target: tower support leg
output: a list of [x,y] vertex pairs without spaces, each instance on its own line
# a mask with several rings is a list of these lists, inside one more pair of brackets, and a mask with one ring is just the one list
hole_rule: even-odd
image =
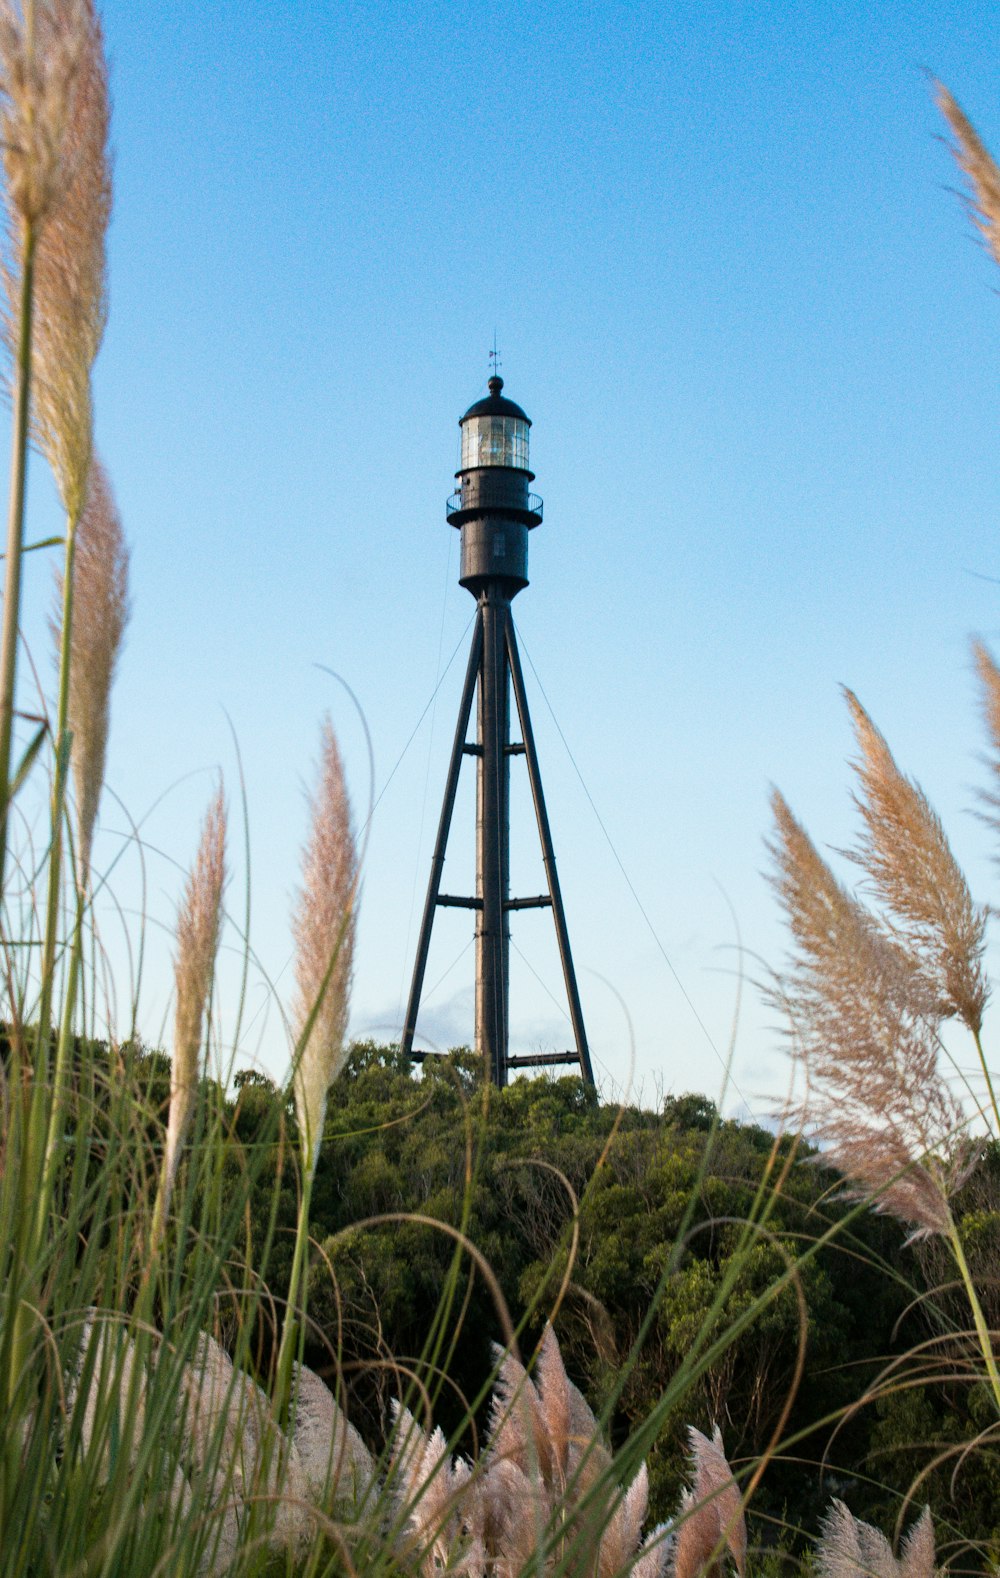
[[521,730],[544,864],[552,906],[558,945],[570,1015],[583,1077],[590,1085],[594,1083],[591,1061],[569,940],[550,829],[545,803],[520,660],[512,618],[508,609],[506,625],[506,646],[510,672]]
[[429,880],[400,1048],[405,1057],[411,1054],[440,885],[472,703],[480,673],[483,648],[483,621],[481,612],[477,609],[472,641],[450,760],[443,804],[435,843]]

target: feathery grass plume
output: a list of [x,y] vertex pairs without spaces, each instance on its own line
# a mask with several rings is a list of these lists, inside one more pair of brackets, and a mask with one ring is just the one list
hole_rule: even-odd
[[538,1356],[535,1379],[530,1378],[520,1362],[497,1347],[493,1352],[500,1366],[491,1404],[488,1461],[512,1463],[526,1479],[540,1483],[551,1496],[560,1496],[571,1479],[576,1499],[581,1499],[600,1476],[610,1469],[611,1459],[601,1439],[596,1419],[582,1394],[567,1378],[554,1328],[546,1324]]
[[1000,671],[986,645],[976,641],[973,645],[973,654],[980,682],[982,711],[991,747],[990,766],[995,786],[984,794],[984,801],[990,809],[987,818],[996,830],[1000,830]]
[[375,1480],[375,1464],[361,1437],[344,1415],[330,1388],[315,1372],[302,1364],[295,1367],[296,1406],[292,1438],[311,1499],[319,1506],[332,1498],[359,1501]]
[[[88,477],[87,493],[78,533],[74,565],[75,603],[70,662],[69,721],[72,737],[71,759],[77,797],[79,886],[85,889],[89,872],[93,835],[103,783],[108,732],[111,685],[129,612],[128,587],[129,554],[107,474],[96,456]],[[58,598],[62,602],[61,577],[58,584]],[[54,635],[59,638],[61,628],[54,625]]]
[[193,1357],[183,1374],[184,1393],[179,1422],[187,1435],[191,1477],[211,1486],[216,1507],[227,1509],[233,1530],[246,1527],[256,1499],[270,1502],[275,1516],[267,1537],[275,1546],[301,1547],[311,1527],[308,1511],[309,1492],[295,1444],[281,1435],[266,1394],[245,1370],[235,1367],[226,1351],[208,1333],[201,1332],[196,1342]]
[[318,784],[310,800],[311,824],[302,864],[302,881],[292,925],[296,949],[296,999],[293,1015],[298,1038],[293,1093],[307,1174],[314,1172],[321,1144],[328,1089],[344,1060],[355,934],[358,869],[349,802],[340,754],[330,720],[323,722]]
[[642,1528],[648,1508],[649,1482],[646,1464],[642,1463],[623,1496],[615,1491],[612,1507],[606,1500],[586,1519],[593,1531],[597,1554],[595,1578],[618,1578],[627,1572],[633,1578],[663,1578],[672,1571],[677,1548],[676,1538],[669,1524],[658,1525],[642,1541]]
[[711,1441],[693,1426],[688,1431],[693,1471],[693,1486],[684,1494],[675,1540],[673,1578],[721,1578],[725,1551],[729,1551],[740,1578],[746,1573],[747,1533],[741,1497],[724,1452],[721,1435],[716,1425]]
[[396,1502],[405,1515],[404,1540],[417,1557],[418,1571],[426,1578],[442,1573],[469,1578],[483,1578],[487,1569],[484,1542],[484,1505],[477,1486],[473,1486],[471,1465],[461,1459],[452,1461],[440,1426],[425,1434],[408,1409],[393,1399],[392,1409],[395,1426],[393,1460]]
[[110,115],[107,73],[101,26],[91,3],[80,6],[84,42],[72,100],[72,120],[67,139],[68,180],[63,194],[40,231],[35,263],[35,299],[32,379],[34,431],[38,442],[52,468],[69,521],[77,521],[83,508],[92,453],[91,370],[102,341],[107,313],[105,238],[111,210],[112,191],[108,141]]
[[[197,1334],[191,1359],[180,1371],[167,1431],[177,1436],[168,1499],[172,1511],[189,1514],[194,1490],[215,1516],[227,1556],[233,1559],[258,1498],[276,1503],[276,1517],[267,1537],[271,1548],[301,1554],[315,1526],[315,1511],[328,1503],[331,1493],[348,1494],[371,1481],[375,1466],[360,1439],[343,1418],[324,1383],[309,1369],[300,1369],[299,1380],[313,1406],[297,1419],[293,1437],[281,1437],[266,1395],[246,1370],[234,1366],[226,1350],[206,1332]],[[143,1351],[120,1314],[90,1308],[80,1323],[80,1340],[75,1364],[66,1379],[66,1415],[70,1430],[78,1430],[81,1451],[95,1487],[105,1485],[114,1472],[113,1457],[123,1454],[134,1467],[146,1436],[148,1414],[157,1407],[155,1366],[163,1357],[160,1339],[154,1334]]]
[[824,1150],[824,1160],[846,1174],[850,1198],[875,1197],[876,1209],[895,1215],[917,1234],[951,1232],[948,1200],[969,1174],[973,1156],[962,1136],[965,1117],[938,1070],[938,1029],[942,1012],[903,947],[841,886],[777,791],[771,798],[777,832],[770,847],[777,869],[773,880],[797,949],[774,997],[791,1013],[795,1053],[805,1065],[808,1083],[805,1118]]
[[[566,1402],[564,1374],[551,1408],[546,1407],[539,1389],[520,1362],[495,1345],[494,1358],[500,1365],[491,1400],[489,1456],[514,1464],[525,1477],[537,1476],[549,1486],[564,1478],[568,1443],[568,1410]],[[553,1372],[550,1367],[548,1391],[553,1393],[552,1380]],[[548,1345],[550,1328],[546,1327],[545,1340]]]
[[197,857],[186,884],[176,930],[174,1038],[168,1123],[159,1195],[155,1215],[157,1225],[165,1218],[183,1144],[194,1110],[205,1015],[212,982],[219,939],[226,874],[226,810],[221,786],[206,812]]
[[834,1501],[823,1523],[817,1553],[819,1578],[933,1578],[935,1567],[935,1547],[933,1526],[929,1508],[925,1509],[904,1540],[899,1560],[895,1558],[888,1542],[878,1529],[855,1518],[841,1501]]
[[558,1342],[551,1324],[546,1323],[536,1365],[538,1410],[549,1446],[549,1451],[555,1472],[564,1476],[572,1444],[573,1404],[571,1385],[567,1377]]
[[854,857],[871,878],[877,894],[899,923],[899,935],[909,956],[918,962],[948,1015],[957,1015],[975,1035],[980,1030],[989,988],[982,964],[985,935],[985,913],[975,905],[938,817],[919,787],[900,772],[886,741],[854,694],[844,689],[861,755],[853,765],[862,787],[857,800],[865,828]]
[[945,85],[935,80],[936,102],[949,125],[955,140],[951,151],[969,184],[970,192],[966,197],[966,203],[973,219],[995,261],[1000,263],[1000,169],[963,111]]
[[[32,424],[36,440],[51,465],[68,518],[76,523],[83,507],[92,448],[91,370],[103,337],[107,308],[105,241],[112,195],[108,141],[110,110],[103,32],[91,0],[44,0],[34,6],[34,43],[29,52],[37,74],[43,61],[53,60],[45,101],[53,100],[47,119],[56,123],[48,159],[34,158],[51,172],[39,182],[48,194],[37,209],[38,231],[33,263],[32,382]],[[19,292],[27,237],[24,224],[12,226],[4,276],[7,304],[3,325],[9,348],[16,353]],[[7,3],[8,36],[21,43],[21,56],[29,54],[25,25],[13,26]]]
[[358,860],[351,825],[350,806],[337,742],[328,716],[322,726],[318,782],[310,801],[310,831],[303,853],[302,880],[292,921],[296,951],[296,996],[292,1011],[296,1032],[292,1079],[302,1161],[302,1187],[285,1314],[275,1370],[274,1413],[283,1427],[288,1422],[294,1353],[299,1323],[299,1297],[306,1278],[311,1190],[321,1146],[329,1085],[343,1065],[355,936]]
[[128,612],[128,554],[110,486],[104,468],[95,460],[88,475],[87,495],[79,526],[69,533],[75,548],[67,553],[61,585],[57,583],[58,609],[53,621],[59,676],[57,764],[52,787],[52,826],[38,1019],[41,1027],[49,1022],[62,885],[61,836],[68,766],[72,767],[77,790],[76,915],[69,952],[53,1077],[54,1097],[48,1117],[43,1188],[37,1196],[36,1235],[41,1235],[58,1162],[67,1065],[69,1060],[82,959],[85,900],[89,879],[93,835],[103,783],[109,722],[111,684]]
[[612,1462],[590,1407],[567,1377],[554,1331],[546,1326],[533,1379],[514,1357],[496,1348],[499,1367],[492,1400],[488,1441],[477,1464],[451,1463],[440,1429],[427,1436],[405,1409],[398,1409],[394,1463],[398,1481],[397,1498],[405,1518],[405,1532],[423,1572],[458,1571],[472,1578],[516,1578],[525,1571],[548,1572],[570,1578],[611,1578],[630,1569],[644,1578],[662,1578],[672,1545],[663,1526],[641,1543],[648,1499],[648,1477],[643,1464],[625,1490],[613,1483]]
[[11,230],[44,220],[64,193],[73,169],[67,155],[67,140],[72,135],[77,83],[94,18],[90,0],[39,0],[19,5],[13,0],[4,0],[0,8],[0,139],[6,183],[5,202]]

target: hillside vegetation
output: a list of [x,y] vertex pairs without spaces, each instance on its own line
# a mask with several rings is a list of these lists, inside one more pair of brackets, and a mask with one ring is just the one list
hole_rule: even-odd
[[[985,1381],[968,1375],[948,1332],[964,1318],[943,1257],[928,1246],[907,1246],[896,1222],[838,1200],[840,1178],[793,1144],[753,1125],[720,1119],[711,1101],[694,1095],[666,1099],[660,1112],[606,1104],[578,1078],[518,1080],[502,1092],[482,1086],[468,1052],[429,1062],[416,1080],[393,1048],[356,1044],[332,1091],[313,1193],[309,1359],[318,1368],[338,1352],[352,1419],[373,1447],[382,1444],[402,1365],[416,1364],[433,1329],[455,1252],[455,1239],[411,1217],[417,1214],[463,1230],[486,1259],[529,1345],[552,1313],[568,1369],[598,1410],[607,1405],[613,1442],[640,1428],[695,1346],[703,1350],[763,1298],[764,1307],[679,1396],[649,1454],[652,1511],[662,1518],[675,1504],[685,1469],[685,1427],[721,1425],[736,1470],[765,1456],[776,1435],[784,1445],[769,1461],[750,1509],[758,1540],[766,1543],[771,1519],[813,1531],[832,1495],[843,1496],[858,1515],[891,1529],[918,1475],[917,1505],[931,1501],[938,1523],[969,1539],[1000,1543],[1000,1462],[989,1444],[964,1457],[960,1449],[989,1425],[992,1403]],[[500,1326],[493,1292],[468,1255],[463,1257],[448,1324],[446,1370],[434,1412],[446,1428],[457,1429],[487,1382]],[[1000,1244],[1000,1149],[990,1144],[958,1201],[957,1216],[978,1283],[992,1299],[991,1326],[1000,1325],[1000,1300],[990,1280]],[[241,1075],[232,1132],[244,1146],[270,1128],[284,1099],[268,1080]],[[287,1278],[297,1205],[291,1177],[282,1189],[268,1282],[279,1300]],[[259,1174],[257,1238],[262,1241],[274,1174],[270,1165]],[[712,1316],[713,1301],[735,1266],[723,1313]],[[833,1227],[831,1240],[810,1257],[807,1252]],[[763,1223],[746,1243],[749,1219]],[[794,1261],[796,1276],[775,1288]]]

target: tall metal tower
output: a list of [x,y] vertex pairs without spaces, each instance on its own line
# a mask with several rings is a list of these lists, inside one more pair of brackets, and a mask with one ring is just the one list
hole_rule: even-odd
[[[594,1082],[512,616],[511,599],[527,585],[528,532],[542,522],[542,499],[529,492],[529,421],[523,409],[502,394],[503,380],[495,375],[488,380],[489,395],[472,405],[460,420],[461,458],[457,491],[447,500],[446,517],[461,533],[460,583],[476,598],[477,612],[433,857],[401,1043],[403,1053],[414,1058],[413,1043],[436,908],[463,907],[476,912],[475,1044],[498,1087],[506,1084],[510,1069],[548,1064],[577,1063],[585,1080]],[[510,1056],[508,1040],[510,914],[515,911],[544,907],[552,910],[576,1050],[547,1054]],[[525,757],[549,891],[536,897],[509,897],[509,772],[511,756]],[[476,897],[441,893],[441,880],[463,756],[475,757],[477,768]],[[522,740],[510,743],[510,689],[513,693]],[[474,695],[478,697],[476,743],[466,740]]]

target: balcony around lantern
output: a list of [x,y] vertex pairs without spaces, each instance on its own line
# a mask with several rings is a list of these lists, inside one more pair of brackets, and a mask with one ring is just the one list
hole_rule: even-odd
[[485,469],[472,472],[463,477],[460,489],[449,497],[446,504],[446,519],[458,528],[466,521],[486,512],[501,514],[524,523],[531,529],[541,523],[543,512],[542,497],[528,491],[526,480],[523,473],[519,476],[507,472]]

